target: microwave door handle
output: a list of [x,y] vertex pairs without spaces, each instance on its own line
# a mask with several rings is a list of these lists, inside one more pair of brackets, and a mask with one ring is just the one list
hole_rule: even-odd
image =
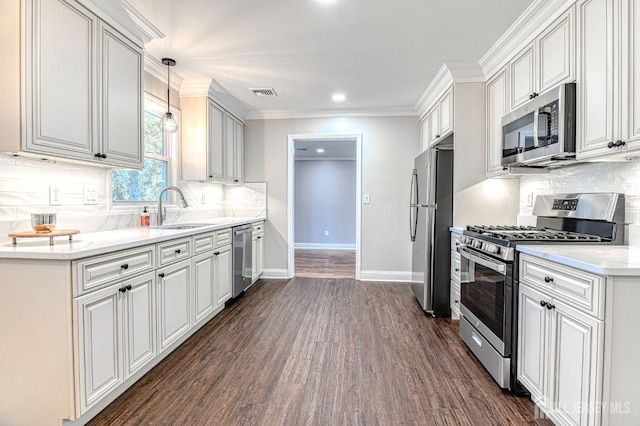
[[[551,119],[550,121],[551,115],[549,112],[541,111],[537,111],[538,119],[538,123],[536,129],[538,139],[541,140],[547,141],[551,139]],[[544,125],[543,126],[544,132],[544,136],[540,137],[540,124]]]

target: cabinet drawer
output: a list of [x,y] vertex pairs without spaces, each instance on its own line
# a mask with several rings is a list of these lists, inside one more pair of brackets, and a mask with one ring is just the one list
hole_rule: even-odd
[[203,253],[204,252],[215,248],[216,246],[215,236],[215,232],[210,232],[203,234],[195,235],[193,238],[193,249],[195,254]]
[[455,251],[460,243],[460,240],[462,235],[454,232],[452,232],[451,235],[451,250]]
[[74,275],[75,284],[74,288],[75,292],[74,296],[79,296],[93,290],[112,283],[115,280],[119,280],[128,278],[140,273],[150,271],[155,268],[155,246],[147,246],[139,248],[94,257],[87,259],[73,262],[75,274]]
[[216,232],[216,247],[220,247],[229,244],[231,244],[232,240],[232,230],[230,229],[226,229],[224,230],[220,230]]
[[160,243],[157,245],[158,259],[158,265],[161,266],[169,264],[189,257],[192,255],[191,242],[191,238],[184,238]]
[[461,278],[461,258],[458,252],[451,252],[451,273],[450,275],[452,280],[454,280],[459,283]]
[[604,317],[604,294],[606,278],[564,265],[523,254],[520,257],[519,274],[520,280],[547,293],[556,300],[564,302],[577,309],[601,319]]
[[258,222],[252,224],[253,229],[252,230],[253,234],[260,234],[264,233],[264,222]]

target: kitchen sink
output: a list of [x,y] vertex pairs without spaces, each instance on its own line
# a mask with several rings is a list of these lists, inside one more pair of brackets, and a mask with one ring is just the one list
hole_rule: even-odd
[[152,228],[159,229],[170,229],[181,230],[198,228],[202,227],[211,226],[210,224],[168,224],[166,225],[159,226],[155,226]]

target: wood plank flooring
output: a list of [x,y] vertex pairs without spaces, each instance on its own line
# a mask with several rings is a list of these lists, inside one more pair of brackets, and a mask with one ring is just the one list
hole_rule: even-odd
[[355,260],[356,250],[323,250],[295,249],[295,277],[318,277],[341,278],[355,278]]
[[457,336],[457,322],[426,317],[413,297],[409,284],[361,282],[351,279],[297,278],[290,280],[260,280],[240,299],[211,321],[95,418],[90,425],[130,425],[153,424],[192,425],[538,425],[531,401],[502,392]]

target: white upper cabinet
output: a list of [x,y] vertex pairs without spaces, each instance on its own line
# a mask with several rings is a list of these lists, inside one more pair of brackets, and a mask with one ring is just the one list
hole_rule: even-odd
[[434,146],[453,132],[453,88],[450,88],[438,101],[427,114],[426,119],[428,122],[429,135],[428,136],[429,146]]
[[486,112],[487,118],[486,139],[487,166],[486,173],[488,177],[496,176],[507,173],[508,168],[502,166],[501,162],[502,156],[502,118],[507,112],[508,87],[507,68],[505,67],[496,74],[487,82],[486,91]]
[[[12,22],[19,13],[5,10],[0,22],[7,30],[3,43],[16,49],[22,55],[8,56],[2,67],[3,75],[8,75],[1,87],[8,86],[2,103],[17,113],[0,118],[2,126],[8,130],[7,137],[0,141],[0,151],[96,162],[103,165],[142,168],[143,60],[142,47],[121,34],[89,10],[74,1],[33,0],[25,2],[25,21],[23,26]],[[25,90],[16,90],[22,84]]]
[[579,56],[579,65],[577,104],[577,158],[582,159],[606,156],[625,156],[640,148],[640,89],[636,86],[640,80],[640,37],[636,27],[640,18],[640,2],[636,0],[613,1],[599,0],[583,0],[578,3]]
[[181,139],[182,149],[182,180],[209,181],[224,183],[241,183],[243,179],[243,140],[244,124],[208,97],[183,97],[180,101],[182,117]]
[[573,47],[575,38],[575,13],[572,6],[568,11],[561,16],[548,27],[517,55],[509,62],[510,78],[510,110],[514,109],[543,92],[561,83],[573,81],[575,77],[575,56]]

